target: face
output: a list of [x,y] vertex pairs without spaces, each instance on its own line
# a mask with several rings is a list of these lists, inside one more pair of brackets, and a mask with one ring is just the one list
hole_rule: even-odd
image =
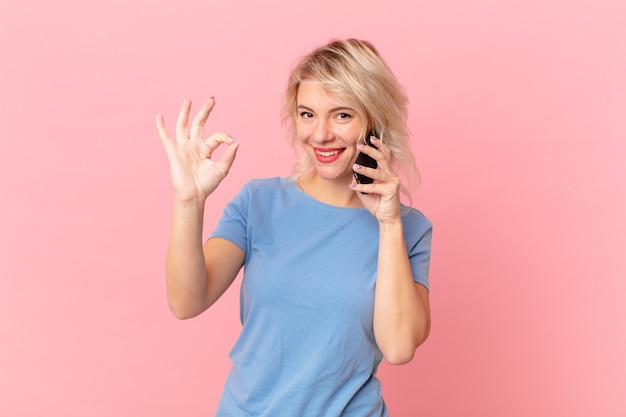
[[360,137],[363,126],[362,120],[354,108],[341,101],[332,93],[326,90],[321,83],[314,81],[303,81],[299,87],[297,97],[297,115],[296,124],[297,138],[302,144],[314,165],[317,175],[327,180],[342,180],[348,182],[352,180],[352,166],[358,154],[356,145]]

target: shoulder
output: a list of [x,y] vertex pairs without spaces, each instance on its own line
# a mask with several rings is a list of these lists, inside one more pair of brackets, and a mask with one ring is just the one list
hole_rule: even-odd
[[414,227],[424,229],[431,229],[432,225],[431,221],[420,211],[412,207],[402,206],[402,220],[405,227]]
[[412,247],[421,242],[426,244],[430,241],[432,234],[432,223],[422,212],[412,207],[402,206],[402,219],[405,237],[408,247]]
[[243,185],[234,201],[245,202],[259,208],[258,204],[273,204],[284,199],[286,195],[292,195],[294,187],[292,180],[279,177],[273,177],[271,178],[262,178],[250,180]]
[[269,178],[261,178],[253,179],[244,184],[243,188],[252,191],[258,191],[275,190],[283,188],[287,186],[288,180],[281,177],[273,177]]

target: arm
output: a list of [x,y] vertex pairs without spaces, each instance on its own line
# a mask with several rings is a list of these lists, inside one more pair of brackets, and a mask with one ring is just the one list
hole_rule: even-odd
[[[170,164],[170,168],[175,197],[172,225],[166,261],[166,279],[168,302],[173,313],[179,318],[188,318],[196,316],[205,310],[218,299],[233,281],[241,267],[245,255],[242,250],[235,245],[222,239],[209,239],[203,249],[202,240],[203,212],[206,199],[212,193],[227,174],[234,160],[238,144],[227,135],[222,133],[213,134],[206,141],[202,138],[204,126],[213,107],[214,99],[209,100],[200,110],[194,119],[189,131],[188,124],[191,102],[185,98],[176,125],[176,141],[171,140],[165,127],[163,117],[157,113],[157,127]],[[223,143],[229,146],[220,160],[215,162],[210,159],[212,152]]]
[[405,243],[401,222],[380,224],[380,232],[377,281],[376,286],[374,316],[374,331],[377,342],[387,361],[391,364],[403,364],[412,360],[415,351],[428,337],[430,330],[430,311],[428,291],[424,286],[414,281]]
[[374,184],[360,184],[352,183],[351,187],[356,190],[363,204],[379,221],[379,242],[378,265],[374,309],[374,334],[378,345],[388,363],[397,365],[409,362],[413,358],[416,348],[425,341],[430,331],[430,311],[428,291],[424,286],[414,281],[406,247],[401,219],[399,193],[400,183],[385,155],[384,145],[377,138],[372,138],[372,142],[380,149],[362,145],[360,150],[377,160],[379,167],[375,169],[355,166],[355,169],[374,180]]
[[244,262],[245,252],[229,241],[221,238],[211,238],[202,246],[202,223],[204,206],[186,205],[175,203],[174,212],[166,261],[166,282],[168,303],[173,314],[180,319],[192,318],[200,314],[210,307],[226,290],[234,280]]

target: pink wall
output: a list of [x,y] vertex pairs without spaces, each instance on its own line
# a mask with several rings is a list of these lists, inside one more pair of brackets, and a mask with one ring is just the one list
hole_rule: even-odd
[[237,288],[232,288],[212,310],[197,319],[180,323],[169,312],[165,303],[163,264],[172,203],[167,166],[153,123],[155,111],[163,112],[170,124],[184,95],[199,102],[214,94],[219,101],[209,126],[229,132],[242,143],[234,170],[212,199],[207,215],[207,233],[226,201],[249,178],[288,174],[292,159],[279,119],[279,104],[287,70],[296,57],[332,37],[355,36],[372,40],[386,56],[411,98],[411,129],[424,181],[413,200],[435,223],[432,279],[433,333],[409,366],[381,369],[387,402],[394,416],[626,416],[626,308],[623,299],[626,289],[626,189],[626,3],[620,0],[578,1],[359,1],[272,2],[210,1],[168,2],[107,0],[98,2],[25,0],[0,7],[0,124],[2,128],[0,272],[0,416],[208,416],[214,410],[229,364],[227,354],[238,332]]

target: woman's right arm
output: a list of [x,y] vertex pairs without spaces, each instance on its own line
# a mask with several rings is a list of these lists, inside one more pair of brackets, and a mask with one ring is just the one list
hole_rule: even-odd
[[[194,317],[207,309],[219,298],[233,281],[243,264],[245,253],[236,245],[226,240],[217,238],[209,239],[203,247],[202,242],[203,218],[205,201],[227,174],[234,160],[238,146],[227,134],[215,133],[205,140],[202,139],[204,126],[215,103],[214,99],[207,100],[194,119],[189,130],[188,124],[191,101],[185,98],[176,125],[176,142],[171,139],[165,127],[163,117],[157,113],[157,127],[170,164],[170,168],[175,197],[172,223],[166,261],[166,275],[168,303],[175,316],[182,319]],[[226,144],[227,148],[219,161],[211,161],[211,154],[222,144]]]

